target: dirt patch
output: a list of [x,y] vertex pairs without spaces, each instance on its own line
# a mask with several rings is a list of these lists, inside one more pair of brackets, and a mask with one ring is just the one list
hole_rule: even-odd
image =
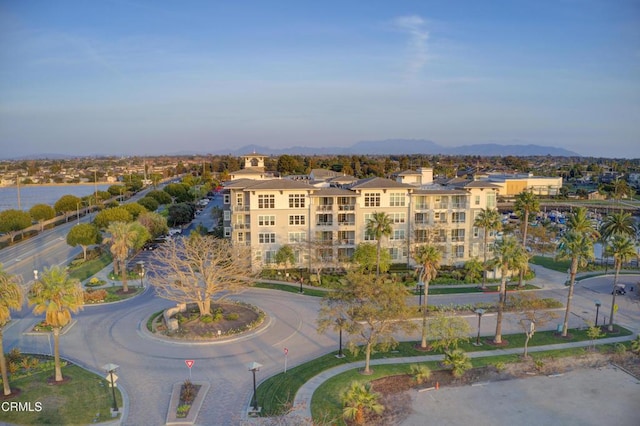
[[447,370],[432,371],[430,378],[419,386],[410,374],[384,377],[371,382],[373,391],[380,393],[380,403],[385,406],[385,411],[380,415],[367,414],[366,425],[399,425],[412,414],[412,404],[411,391],[456,386],[464,386],[476,383],[490,382],[565,373],[576,369],[597,368],[614,363],[640,379],[640,357],[630,352],[618,354],[605,354],[593,352],[575,357],[550,358],[539,361],[527,360],[517,363],[506,364],[500,368],[493,366],[482,367],[469,370],[460,378],[456,378]]
[[[176,314],[173,318],[178,319],[179,327],[179,331],[172,333],[168,333],[165,327],[160,326],[155,329],[168,336],[184,339],[197,340],[205,340],[219,338],[237,334],[250,330],[260,325],[264,318],[264,314],[256,308],[247,305],[236,303],[216,303],[211,306],[211,315],[201,317],[198,309],[196,305],[188,305],[187,310],[183,313]],[[162,321],[162,316],[159,316],[157,320]]]

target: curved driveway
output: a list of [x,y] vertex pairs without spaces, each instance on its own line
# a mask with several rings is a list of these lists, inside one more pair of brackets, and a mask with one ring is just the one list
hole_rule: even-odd
[[[172,306],[171,302],[156,297],[150,289],[136,298],[116,304],[87,307],[75,317],[77,321],[61,338],[61,355],[97,371],[106,363],[120,364],[119,381],[128,393],[130,405],[125,423],[133,425],[148,424],[163,424],[166,418],[172,385],[190,377],[184,359],[196,360],[192,370],[193,380],[210,382],[211,386],[197,420],[197,424],[214,424],[227,425],[238,424],[248,404],[252,390],[252,376],[245,365],[255,361],[264,366],[258,374],[259,381],[283,370],[284,359],[283,348],[288,347],[288,366],[294,366],[336,349],[337,338],[334,334],[318,335],[315,326],[319,299],[290,293],[255,288],[233,298],[257,305],[267,313],[268,318],[265,327],[246,336],[213,343],[190,344],[162,340],[151,335],[146,330],[146,321],[153,312]],[[572,310],[571,327],[580,326],[594,319],[593,298],[600,298],[602,302],[601,317],[609,305],[612,278],[586,279],[578,284]],[[25,352],[51,353],[48,336],[24,335],[38,320],[30,314],[13,322],[4,332],[6,351],[17,346]],[[620,307],[617,321],[637,331],[640,309],[637,296],[628,294],[617,299]],[[447,304],[456,299],[456,303],[465,303],[472,295],[430,296],[429,304]],[[545,297],[553,296],[564,302],[567,288],[557,286],[544,291]],[[482,335],[492,335],[495,323],[489,314],[482,322]],[[507,320],[503,332],[520,332],[517,322]],[[622,277],[623,282],[636,282],[640,279],[638,275]],[[477,326],[475,317],[469,316],[473,329]],[[486,299],[498,296],[484,294],[476,297]],[[554,328],[556,324],[549,324],[548,328]]]

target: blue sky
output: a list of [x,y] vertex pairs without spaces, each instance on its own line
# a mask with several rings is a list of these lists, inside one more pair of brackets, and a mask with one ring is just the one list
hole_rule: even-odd
[[211,152],[255,144],[278,148],[293,146],[348,146],[358,141],[397,138],[428,139],[445,146],[484,143],[557,145],[585,155],[640,158],[640,2],[623,0],[449,1],[162,1],[132,0],[73,1],[0,0],[0,141],[3,157],[41,153],[90,154],[162,154],[187,150]]

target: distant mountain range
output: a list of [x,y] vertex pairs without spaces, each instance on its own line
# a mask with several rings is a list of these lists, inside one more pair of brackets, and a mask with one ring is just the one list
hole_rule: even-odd
[[577,157],[582,155],[562,148],[530,144],[526,145],[504,145],[492,143],[484,144],[466,145],[455,147],[444,147],[432,141],[416,139],[389,139],[377,141],[362,141],[345,148],[337,147],[312,147],[294,146],[289,148],[273,149],[264,146],[254,145],[247,145],[232,151],[215,150],[214,154],[246,155],[248,153],[255,152],[266,155],[276,155],[289,154],[293,155],[336,154],[350,155],[354,154],[363,155],[392,155],[419,154],[434,155],[438,154],[445,155],[514,156],[554,156]]
[[[187,150],[170,153],[150,153],[146,155],[193,155],[212,154],[241,156],[252,152],[276,156],[285,154],[296,155],[403,155],[415,154],[438,155],[520,156],[537,156],[580,157],[580,154],[562,148],[530,144],[526,145],[518,145],[514,144],[506,145],[491,143],[446,147],[429,140],[417,139],[388,139],[375,141],[361,141],[347,147],[313,147],[297,146],[275,149],[259,145],[246,145],[234,150],[223,150],[203,151]],[[19,160],[42,159],[68,159],[78,157],[64,154],[47,153],[22,156],[14,159]],[[100,157],[109,155],[94,154],[89,157]]]

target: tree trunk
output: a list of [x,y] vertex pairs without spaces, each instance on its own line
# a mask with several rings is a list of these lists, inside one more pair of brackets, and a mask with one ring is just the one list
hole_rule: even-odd
[[614,281],[612,295],[612,299],[610,315],[608,330],[609,332],[613,332],[613,321],[615,309],[615,304],[617,284],[619,273],[621,266],[622,262],[619,262],[616,260]]
[[377,252],[376,257],[377,255],[376,266],[376,276],[379,276],[380,274],[380,270],[381,244],[381,238],[382,237],[378,238],[377,247]]
[[[526,253],[526,243],[528,227],[529,211],[525,209],[524,216],[525,216],[524,220],[523,239],[522,243]],[[518,286],[521,287],[523,286],[524,274],[524,269],[519,270],[519,277]]]
[[59,341],[60,327],[53,327],[54,345],[54,354],[55,376],[55,381],[58,382],[63,380],[63,378],[61,370],[59,350]]
[[426,350],[427,346],[427,302],[428,292],[430,280],[426,280],[428,281],[424,281],[424,290],[422,310],[422,333],[421,348]]
[[530,339],[530,335],[529,333],[525,333],[526,335],[525,343],[524,345],[524,349],[523,358],[528,358],[528,344]]
[[86,261],[87,257],[87,246],[85,245],[81,245],[81,246],[83,250],[83,260]]
[[577,272],[577,265],[578,259],[573,257],[570,273],[570,280],[569,291],[568,293],[562,333],[562,337],[567,337],[568,331],[568,325],[570,309],[574,291],[575,279]]
[[367,343],[365,351],[365,367],[363,373],[366,374],[371,374],[370,365],[371,345],[372,347],[371,343]]
[[498,309],[496,321],[496,330],[494,340],[493,342],[496,344],[501,344],[502,342],[501,334],[503,314],[506,300],[506,277],[507,273],[503,268],[501,281],[500,296],[499,295]]
[[488,234],[488,229],[485,228],[484,233],[484,243],[483,254],[484,258],[483,267],[483,279],[482,288],[484,289],[486,288],[487,274],[487,269],[486,271],[487,263],[487,256]]
[[121,274],[123,288],[123,292],[125,293],[129,292],[127,278],[128,280],[128,274],[126,262],[126,258],[122,260],[121,261],[121,268],[120,266],[121,272],[120,270]]
[[2,330],[0,330],[0,370],[3,383],[3,395],[7,396],[7,395],[11,394],[11,391],[8,379],[6,360],[3,349],[3,337]]

